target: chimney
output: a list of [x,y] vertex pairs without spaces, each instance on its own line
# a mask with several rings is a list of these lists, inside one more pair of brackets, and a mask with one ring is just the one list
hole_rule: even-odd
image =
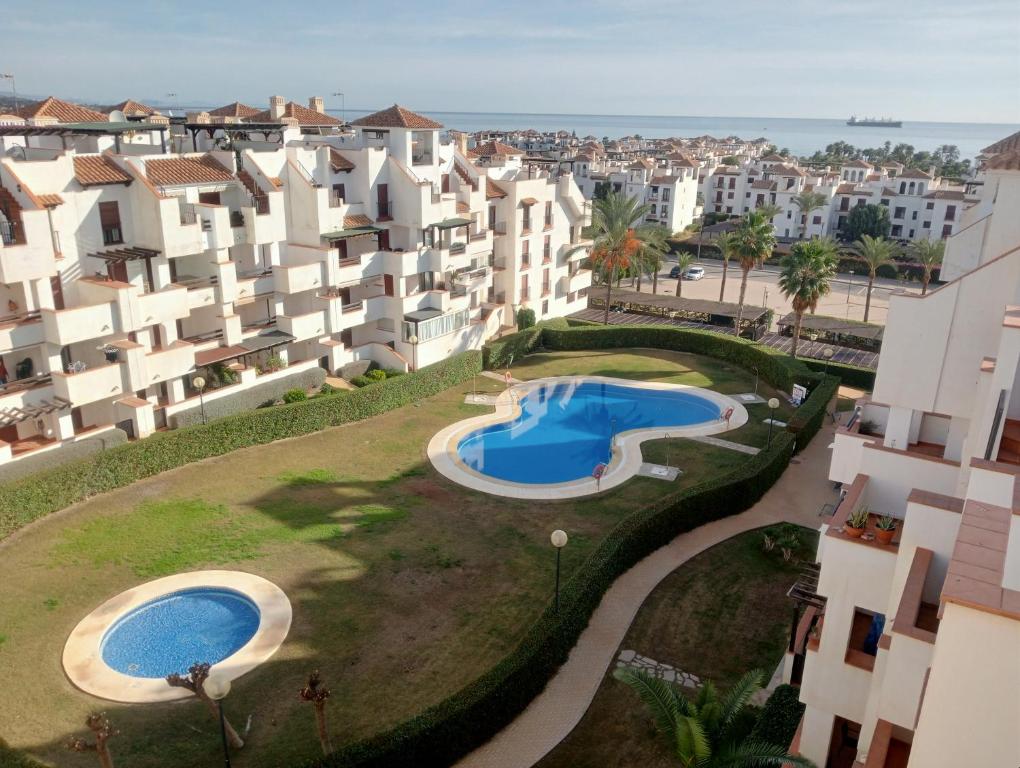
[[270,96],[270,115],[272,120],[278,120],[282,118],[285,110],[285,99],[281,96]]
[[309,108],[319,113],[324,113],[324,102],[323,97],[318,96],[314,96],[309,98]]
[[450,130],[449,134],[453,140],[453,142],[457,149],[462,155],[466,155],[468,147],[467,145],[468,139],[467,133],[459,131],[454,131]]

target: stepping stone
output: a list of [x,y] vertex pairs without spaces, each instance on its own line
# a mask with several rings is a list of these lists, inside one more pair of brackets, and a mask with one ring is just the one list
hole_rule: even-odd
[[766,419],[761,423],[768,424],[771,422],[773,426],[778,427],[786,427],[787,423],[782,421],[770,419]]
[[629,662],[633,660],[636,656],[636,652],[632,650],[624,650],[620,652],[619,657],[620,661],[625,662]]
[[753,404],[764,403],[767,401],[762,397],[754,393],[744,393],[742,394],[733,395],[732,397],[745,404]]
[[665,680],[670,682],[674,682],[676,678],[676,674],[673,670],[668,670],[663,672],[662,676]]
[[682,472],[679,468],[649,463],[642,463],[637,474],[641,476],[670,481],[675,480]]

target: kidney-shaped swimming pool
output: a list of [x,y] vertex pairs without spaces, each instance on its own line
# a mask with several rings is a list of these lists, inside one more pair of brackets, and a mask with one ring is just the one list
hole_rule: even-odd
[[719,403],[688,389],[663,389],[587,380],[553,380],[538,384],[519,400],[520,411],[511,421],[487,425],[464,435],[457,444],[456,453],[464,465],[478,473],[505,481],[526,484],[563,483],[591,477],[595,466],[612,460],[612,445],[615,437],[630,430],[680,428],[719,420],[725,415]]

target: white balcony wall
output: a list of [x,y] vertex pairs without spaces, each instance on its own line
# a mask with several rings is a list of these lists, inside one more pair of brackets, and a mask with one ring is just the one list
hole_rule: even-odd
[[46,211],[23,210],[21,214],[26,243],[19,245],[4,245],[0,242],[0,282],[12,283],[48,277],[56,274],[56,263],[54,257],[53,242]]
[[62,310],[42,309],[41,315],[47,341],[54,344],[65,345],[87,340],[103,338],[117,331],[114,315],[114,303],[111,301],[103,304],[87,305]]
[[321,262],[307,264],[288,266],[281,265],[274,268],[274,274],[276,283],[275,287],[280,293],[293,294],[315,289],[321,289],[323,285],[323,266]]
[[45,338],[44,325],[41,320],[31,320],[0,326],[0,350],[12,350],[41,344]]
[[277,328],[292,335],[298,340],[314,339],[322,337],[328,333],[328,327],[326,321],[326,313],[322,310],[317,310],[296,316],[277,315]]
[[104,400],[124,393],[124,363],[110,363],[73,374],[53,372],[53,390],[55,395],[66,399],[76,406]]

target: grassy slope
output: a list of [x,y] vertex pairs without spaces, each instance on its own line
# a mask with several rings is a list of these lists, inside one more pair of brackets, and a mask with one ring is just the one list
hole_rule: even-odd
[[[0,701],[0,736],[62,765],[91,765],[89,756],[69,755],[60,746],[91,709],[104,708],[122,732],[114,751],[134,767],[161,766],[171,748],[177,764],[197,764],[212,758],[217,748],[215,727],[203,709],[194,704],[129,707],[101,702],[75,691],[63,675],[59,660],[65,638],[79,619],[103,600],[142,581],[183,570],[222,566],[255,572],[279,584],[293,601],[294,621],[287,643],[272,660],[236,683],[228,706],[239,727],[253,717],[248,745],[234,762],[240,766],[273,766],[316,754],[312,710],[295,699],[306,673],[318,667],[334,693],[329,707],[337,743],[364,737],[442,698],[484,671],[512,647],[549,597],[552,564],[547,532],[560,526],[572,534],[563,562],[567,575],[617,521],[638,505],[740,463],[743,454],[677,440],[670,456],[686,470],[674,486],[639,477],[593,501],[547,504],[516,502],[477,494],[440,478],[424,460],[424,445],[441,426],[486,410],[462,403],[470,382],[421,403],[363,422],[198,463],[91,500],[23,531],[1,551],[0,580],[5,586],[0,608],[0,677],[14,689],[45,691],[41,697],[6,697]],[[569,373],[598,373],[710,386],[724,392],[748,391],[753,384],[741,371],[687,354],[539,354],[513,368],[519,378]],[[760,425],[748,424],[739,440],[763,440]],[[497,390],[499,383],[479,376],[478,389]]]

